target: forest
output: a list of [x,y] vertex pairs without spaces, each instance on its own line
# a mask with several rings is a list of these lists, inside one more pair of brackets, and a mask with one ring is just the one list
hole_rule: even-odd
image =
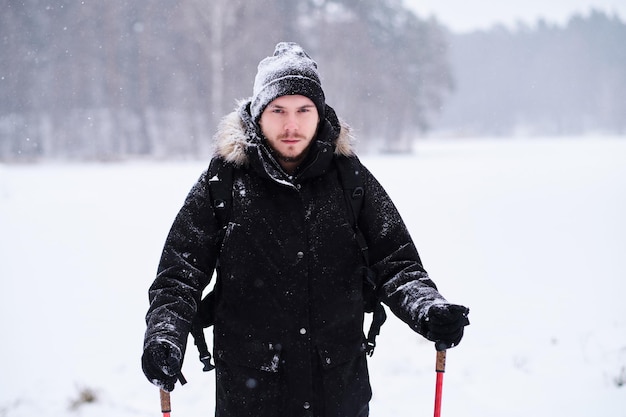
[[457,94],[451,94],[437,126],[457,135],[473,135],[516,136],[604,134],[609,135],[626,135],[626,24],[616,16],[610,16],[594,10],[588,16],[574,15],[563,28],[541,20],[531,27],[520,24],[513,30],[499,26],[489,30],[460,35],[452,34],[449,43],[449,57]]
[[148,0],[134,3],[129,0],[85,1],[0,0],[4,9],[0,19],[0,161],[73,160],[116,160],[126,158],[206,158],[211,154],[212,136],[220,119],[235,107],[237,100],[250,96],[257,63],[272,52],[277,41],[298,41],[318,63],[328,103],[354,128],[360,150],[398,152],[410,150],[414,141],[427,135],[464,136],[529,134],[574,135],[593,131],[620,135],[626,130],[626,25],[617,17],[595,12],[587,16],[574,16],[564,28],[539,21],[535,27],[499,28],[481,32],[455,35],[435,18],[424,19],[404,7],[401,0],[302,0],[267,0],[249,3],[242,0]]

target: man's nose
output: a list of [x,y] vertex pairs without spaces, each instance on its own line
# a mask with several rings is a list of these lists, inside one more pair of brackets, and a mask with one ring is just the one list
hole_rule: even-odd
[[295,115],[288,115],[285,121],[284,125],[284,129],[287,131],[297,131],[299,126]]

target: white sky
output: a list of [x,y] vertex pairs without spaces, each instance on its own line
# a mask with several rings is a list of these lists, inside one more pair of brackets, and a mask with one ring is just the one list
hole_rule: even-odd
[[562,24],[566,23],[571,15],[577,12],[587,16],[592,8],[612,14],[617,13],[622,20],[626,19],[626,0],[620,0],[404,0],[405,4],[412,9],[423,19],[435,15],[439,21],[453,31],[458,32],[464,32],[479,29],[488,29],[499,22],[513,28],[518,20],[530,24],[542,17],[549,22]]

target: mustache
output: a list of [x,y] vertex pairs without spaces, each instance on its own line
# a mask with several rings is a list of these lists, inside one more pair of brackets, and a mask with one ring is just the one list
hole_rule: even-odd
[[307,138],[303,135],[299,133],[283,133],[278,136],[278,138],[279,140],[291,138],[300,139],[305,139]]

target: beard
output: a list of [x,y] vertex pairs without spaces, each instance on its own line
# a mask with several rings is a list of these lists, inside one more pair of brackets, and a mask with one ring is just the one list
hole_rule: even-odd
[[[312,139],[308,144],[299,154],[293,155],[286,154],[270,146],[273,154],[277,160],[288,163],[294,163],[298,164],[302,162],[307,156],[315,139]],[[298,134],[293,135],[283,134],[278,137],[279,140],[287,138],[292,137],[305,140],[306,138],[305,136]]]

